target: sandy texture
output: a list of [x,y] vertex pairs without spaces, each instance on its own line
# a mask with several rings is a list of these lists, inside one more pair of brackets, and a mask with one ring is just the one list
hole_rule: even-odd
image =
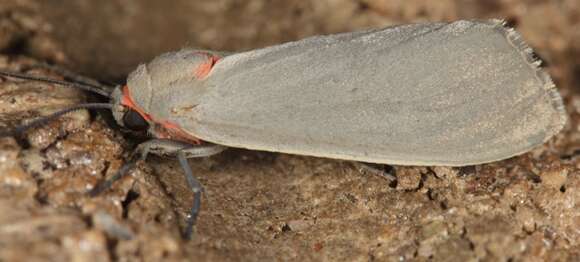
[[[338,32],[407,22],[502,17],[513,23],[549,66],[549,70],[562,94],[570,120],[563,131],[543,146],[521,156],[490,164],[459,168],[433,167],[394,167],[395,181],[367,172],[359,172],[360,166],[352,162],[232,149],[211,158],[190,160],[194,173],[205,186],[202,212],[192,241],[182,241],[179,233],[192,198],[176,160],[152,157],[108,191],[94,198],[87,197],[85,192],[116,171],[122,165],[135,141],[112,129],[100,115],[79,111],[18,138],[0,138],[0,261],[157,261],[163,258],[169,261],[219,261],[326,260],[361,261],[410,260],[463,261],[468,260],[501,261],[578,261],[580,256],[580,66],[580,4],[575,0],[551,1],[426,1],[412,0],[264,1],[234,1],[230,0],[157,2],[139,1],[90,0],[58,1],[9,0],[0,2],[0,68],[61,79],[62,75],[33,66],[41,60],[49,61],[100,80],[121,82],[132,68],[164,51],[189,46],[213,49],[241,50],[264,46],[316,34]],[[47,84],[0,78],[0,126],[9,126],[91,98],[80,92]]]

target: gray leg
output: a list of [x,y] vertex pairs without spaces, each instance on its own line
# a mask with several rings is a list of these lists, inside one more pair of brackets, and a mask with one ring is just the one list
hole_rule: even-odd
[[139,145],[131,155],[130,160],[125,163],[112,177],[99,184],[94,188],[87,193],[92,197],[95,196],[110,188],[114,182],[118,181],[124,177],[134,168],[138,161],[144,161],[151,150],[151,148],[160,143],[157,139],[153,139],[145,142]]
[[194,201],[188,217],[183,235],[184,239],[190,239],[193,231],[193,225],[195,224],[201,205],[201,195],[203,191],[202,185],[193,175],[193,173],[187,161],[187,158],[204,157],[210,156],[221,152],[228,147],[213,144],[197,145],[193,145],[176,141],[164,139],[153,139],[140,144],[132,155],[130,161],[123,165],[114,176],[100,184],[89,192],[89,196],[94,196],[111,187],[113,183],[128,174],[131,169],[133,169],[137,162],[141,160],[144,161],[149,153],[153,153],[159,155],[177,155],[180,164],[184,172],[188,184],[194,195]]
[[117,181],[124,177],[135,167],[137,163],[141,158],[142,157],[134,157],[138,155],[134,153],[130,160],[123,165],[111,178],[106,180],[101,183],[97,184],[97,186],[89,191],[88,194],[90,197],[94,197],[108,189],[111,188],[112,184]]
[[[153,139],[145,142],[141,144],[137,147],[137,151],[141,152],[141,154],[145,156],[151,153],[158,155],[167,156],[175,156],[179,151],[183,151],[187,158],[207,157],[224,151],[227,147],[221,145],[213,144],[194,145],[182,142],[166,139]],[[145,160],[144,156],[142,159]]]
[[201,183],[194,177],[190,166],[187,161],[186,155],[184,151],[179,151],[177,155],[180,164],[184,172],[188,184],[194,195],[194,201],[191,208],[189,216],[188,216],[185,229],[183,233],[183,238],[190,240],[193,230],[193,226],[196,222],[201,206],[201,197],[203,190]]
[[362,173],[370,173],[374,175],[377,175],[391,182],[398,180],[394,174],[395,172],[394,168],[390,171],[385,170],[385,165],[379,164],[374,164],[359,162],[354,162],[355,167]]
[[201,145],[193,145],[171,140],[160,139],[156,140],[151,140],[140,145],[139,148],[142,148],[142,152],[149,153],[153,153],[161,155],[172,155],[176,154],[179,162],[184,172],[185,177],[190,188],[194,196],[193,203],[187,218],[185,230],[184,230],[182,235],[184,239],[190,239],[193,232],[193,226],[195,225],[201,206],[201,197],[203,192],[203,188],[201,184],[193,175],[193,173],[187,161],[188,158],[207,157],[224,151],[227,147],[215,144]]

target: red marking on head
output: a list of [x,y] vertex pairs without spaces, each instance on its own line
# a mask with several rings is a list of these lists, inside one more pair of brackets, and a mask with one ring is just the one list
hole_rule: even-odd
[[169,121],[162,120],[158,120],[154,118],[143,110],[137,105],[134,102],[130,94],[129,88],[126,84],[122,89],[123,94],[121,100],[121,105],[125,106],[135,111],[141,115],[146,121],[155,123],[154,127],[156,138],[171,139],[193,144],[200,144],[201,140],[189,134],[182,129],[176,124]]
[[148,121],[152,121],[152,120],[151,116],[143,111],[140,107],[135,104],[131,96],[130,97],[130,92],[128,86],[126,85],[122,87],[122,92],[121,105],[125,106],[139,113],[144,119]]
[[212,54],[206,53],[201,53],[207,56],[207,59],[200,65],[194,69],[194,74],[197,79],[202,79],[206,77],[217,62],[217,61],[221,59],[221,57]]

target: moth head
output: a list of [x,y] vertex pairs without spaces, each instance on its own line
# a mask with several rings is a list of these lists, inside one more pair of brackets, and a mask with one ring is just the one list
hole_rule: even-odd
[[131,131],[140,132],[147,131],[150,127],[151,119],[148,114],[144,112],[138,107],[135,104],[129,95],[127,86],[119,86],[112,92],[111,97],[112,108],[111,110],[113,117],[117,123],[119,125]]
[[[115,89],[111,95],[111,101],[113,105],[112,113],[117,123],[121,126],[133,131],[142,131],[149,130],[154,136],[159,130],[158,126],[167,127],[167,123],[157,113],[165,111],[169,105],[167,101],[171,100],[172,96],[178,96],[176,90],[184,86],[195,89],[202,88],[202,83],[210,74],[213,67],[221,57],[221,55],[210,51],[184,49],[179,51],[166,53],[157,57],[150,62],[139,66],[128,76],[126,85]],[[158,102],[159,97],[163,98],[163,103]],[[193,102],[196,97],[187,97]]]

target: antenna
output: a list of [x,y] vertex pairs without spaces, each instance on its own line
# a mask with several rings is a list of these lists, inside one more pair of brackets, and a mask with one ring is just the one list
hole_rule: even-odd
[[31,128],[35,128],[44,125],[53,120],[61,116],[78,110],[85,109],[112,109],[113,104],[109,103],[87,103],[85,104],[74,105],[69,107],[53,113],[47,116],[35,119],[28,123],[23,124],[7,130],[0,130],[0,137],[13,136],[19,135]]
[[0,76],[10,77],[15,78],[43,82],[55,84],[67,87],[70,87],[79,89],[107,97],[111,97],[111,91],[104,90],[99,86],[87,83],[75,83],[63,81],[47,78],[34,76],[26,74],[6,71],[0,69]]

